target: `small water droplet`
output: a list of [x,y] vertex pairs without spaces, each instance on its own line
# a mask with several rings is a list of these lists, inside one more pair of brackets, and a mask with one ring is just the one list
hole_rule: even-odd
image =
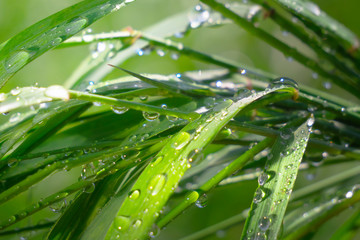
[[139,96],[139,99],[142,101],[147,101],[148,100],[148,96]]
[[4,93],[0,93],[0,102],[4,101],[5,99],[6,101],[6,94]]
[[289,78],[282,77],[280,78],[275,79],[269,84],[268,88],[283,87],[291,87],[297,89],[298,89],[298,84],[293,80]]
[[153,121],[159,118],[160,114],[156,112],[143,112],[143,117],[148,121]]
[[16,96],[20,94],[21,93],[21,89],[18,87],[17,87],[13,89],[9,92],[14,96]]
[[13,158],[8,161],[8,166],[12,168],[12,167],[16,167],[18,165],[19,161],[17,159]]
[[198,4],[199,5],[196,5],[194,11],[190,13],[189,18],[189,23],[191,28],[197,28],[199,27],[210,18],[210,12],[203,8],[202,5]]
[[98,102],[93,102],[93,105],[97,107],[102,106],[102,103]]
[[163,159],[163,156],[159,156],[151,163],[151,167],[153,167],[160,163]]
[[50,210],[56,213],[62,212],[66,206],[67,204],[66,199],[63,199],[59,201],[54,203],[49,206]]
[[157,49],[156,52],[160,57],[166,56],[164,55],[166,54],[164,50],[160,49]]
[[25,51],[19,51],[11,54],[5,61],[5,68],[8,73],[14,73],[18,71],[21,68],[29,61],[30,57],[31,56],[29,52]]
[[331,82],[326,81],[326,82],[323,83],[323,87],[326,89],[331,89],[332,85]]
[[91,184],[83,189],[83,192],[86,193],[90,193],[94,192],[95,188],[95,183],[91,183]]
[[292,136],[292,132],[291,129],[287,128],[283,129],[280,131],[280,137],[285,140],[291,139],[289,138]]
[[304,2],[305,5],[308,9],[312,13],[316,16],[320,16],[321,15],[321,11],[319,7],[315,4],[312,2]]
[[173,60],[178,60],[180,56],[178,53],[173,53],[172,52],[171,57]]
[[129,110],[129,108],[120,106],[112,106],[111,108],[114,113],[119,114],[123,114]]
[[151,179],[148,186],[148,190],[150,191],[152,196],[154,196],[158,194],[163,188],[165,186],[166,180],[166,175],[164,174],[157,174]]
[[307,125],[308,127],[312,127],[315,122],[315,118],[314,117],[310,117],[307,121]]
[[160,229],[158,225],[157,224],[153,224],[151,229],[149,233],[149,237],[152,238],[156,238],[160,233]]
[[128,198],[132,200],[136,200],[140,195],[140,190],[136,189],[136,190],[131,191],[129,194]]
[[139,219],[137,220],[133,223],[133,227],[135,228],[139,228],[142,224],[142,221]]
[[201,195],[195,203],[195,205],[199,208],[205,208],[207,206],[208,202],[208,198],[206,194],[202,194],[204,195]]
[[88,22],[86,18],[82,17],[75,17],[66,24],[65,29],[66,33],[70,35],[71,35],[75,34],[81,30],[86,26],[87,22]]
[[222,85],[222,81],[216,81],[215,86],[216,84],[216,87],[220,88]]
[[314,71],[311,75],[313,79],[318,79],[319,78],[319,74],[315,72]]

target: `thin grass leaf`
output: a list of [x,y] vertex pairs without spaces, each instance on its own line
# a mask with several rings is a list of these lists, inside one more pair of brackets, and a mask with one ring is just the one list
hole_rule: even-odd
[[341,225],[338,229],[332,236],[330,240],[351,240],[355,238],[356,236],[356,230],[359,229],[360,222],[360,210],[357,210],[346,222]]
[[244,227],[242,239],[250,237],[276,239],[280,236],[280,231],[286,207],[288,203],[297,174],[299,166],[306,148],[310,132],[309,131],[315,119],[311,118],[309,120],[301,124],[299,128],[293,129],[289,126],[282,129],[283,133],[282,137],[278,137],[270,153],[271,158],[267,162],[265,171],[258,178],[259,186],[255,193],[254,200],[251,206],[251,210]]
[[29,27],[4,43],[0,51],[0,88],[6,83],[8,79],[27,64],[49,50],[55,47],[65,40],[87,27],[99,19],[114,11],[119,9],[124,6],[127,1],[121,0],[96,0],[92,1],[84,1],[65,9]]

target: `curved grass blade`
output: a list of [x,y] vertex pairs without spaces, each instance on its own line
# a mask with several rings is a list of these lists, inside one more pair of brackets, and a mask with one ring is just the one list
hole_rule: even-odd
[[360,226],[360,209],[359,209],[344,223],[340,226],[338,230],[334,233],[330,239],[331,240],[350,240],[355,239],[356,233],[358,230]]
[[0,88],[6,83],[8,79],[27,64],[49,50],[55,47],[65,40],[82,30],[101,18],[125,5],[127,1],[123,0],[95,0],[91,1],[83,1],[50,16],[26,29],[4,43],[0,51]]
[[[242,109],[249,104],[259,98],[277,90],[286,89],[293,91],[293,88],[287,88],[285,85],[280,87],[276,87],[265,92],[254,93],[250,96],[233,103],[231,100],[224,101],[215,106],[214,109],[199,119],[190,123],[174,136],[142,173],[129,194],[130,197],[126,199],[117,214],[107,234],[106,239],[111,239],[117,237],[128,239],[143,238],[147,236],[154,223],[160,211],[167,201],[170,196],[177,186],[182,176],[191,165],[191,161],[189,155],[202,149],[213,140],[224,125]],[[149,235],[154,234],[153,230]]]
[[255,193],[254,200],[251,206],[251,210],[245,224],[241,239],[254,238],[276,239],[280,237],[280,231],[285,212],[294,184],[297,174],[299,166],[306,148],[310,132],[314,119],[309,117],[308,121],[304,122],[295,130],[288,126],[281,129],[282,133],[273,146],[270,154],[271,158],[266,162],[265,172],[258,177],[259,186]]

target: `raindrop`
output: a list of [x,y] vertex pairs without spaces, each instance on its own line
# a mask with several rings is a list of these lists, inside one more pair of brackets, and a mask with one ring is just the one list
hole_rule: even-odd
[[187,157],[187,160],[189,163],[200,162],[198,161],[202,160],[203,156],[202,152],[199,149],[195,149],[193,150],[189,153]]
[[6,101],[6,94],[4,93],[0,93],[0,102],[4,101],[5,99]]
[[199,208],[205,208],[207,206],[208,202],[208,198],[206,194],[202,194],[204,195],[201,195],[195,203],[195,205]]
[[142,101],[147,101],[148,100],[148,96],[139,96],[139,99]]
[[314,79],[318,79],[318,73],[314,72],[312,74],[312,78]]
[[135,228],[139,228],[142,224],[142,221],[139,219],[137,220],[133,223],[133,227]]
[[156,238],[159,234],[160,233],[160,229],[158,225],[157,224],[153,224],[151,229],[149,233],[149,237],[152,238]]
[[93,102],[93,105],[97,107],[102,106],[102,103],[98,102]]
[[118,114],[122,114],[128,111],[129,109],[130,108],[119,106],[112,106],[111,108],[114,113]]
[[216,81],[216,85],[215,83],[216,87],[220,88],[222,86],[222,82],[220,81]]
[[320,16],[321,12],[320,8],[315,4],[311,2],[306,2],[304,3],[308,9],[312,13],[316,16]]
[[148,186],[148,190],[150,191],[152,196],[154,196],[158,194],[163,188],[165,186],[166,180],[166,175],[164,174],[157,174],[151,179]]
[[83,189],[83,192],[86,193],[90,193],[94,192],[95,188],[95,183],[91,183],[91,184]]
[[76,17],[71,20],[70,20],[68,24],[66,25],[65,30],[67,34],[72,35],[80,31],[87,23],[87,19],[83,17]]
[[140,190],[136,189],[138,190],[134,190],[129,193],[128,198],[131,200],[136,200],[140,195]]
[[210,15],[209,11],[206,10],[199,4],[195,6],[195,11],[190,13],[189,17],[190,27],[193,28],[197,28],[201,26],[201,25],[209,19]]
[[308,127],[312,127],[315,122],[315,118],[314,117],[310,117],[307,121],[307,125]]
[[144,110],[143,115],[143,117],[148,121],[153,121],[159,118],[160,114],[156,112],[145,112]]
[[187,145],[191,138],[190,134],[186,132],[181,132],[181,133],[177,135],[174,141],[171,146],[177,150],[179,150],[183,148],[183,147]]
[[292,132],[291,129],[287,128],[283,129],[280,131],[280,137],[285,140],[291,139],[289,138],[292,136]]
[[61,211],[65,208],[67,204],[66,199],[63,199],[59,201],[54,203],[53,204],[49,206],[50,210],[56,213],[62,212]]
[[28,61],[30,57],[30,53],[26,51],[19,51],[11,54],[5,61],[5,68],[8,73],[13,73],[17,71],[25,65]]
[[178,60],[180,56],[178,53],[173,53],[172,52],[171,57],[173,60]]
[[90,34],[92,31],[92,29],[88,29],[85,31],[83,31],[83,35],[82,38],[84,42],[90,42],[94,40],[94,36]]
[[21,89],[18,87],[17,87],[13,89],[9,92],[14,96],[16,96],[20,94],[21,93]]
[[158,156],[151,164],[150,166],[153,167],[155,166],[163,160],[163,156]]
[[183,38],[184,36],[184,32],[178,32],[174,34],[174,37],[179,38]]
[[326,82],[323,83],[323,87],[326,89],[331,89],[332,85],[331,82],[326,81]]
[[156,52],[160,57],[166,56],[164,55],[166,54],[164,50],[160,49],[157,49]]
[[266,240],[267,238],[266,234],[261,232],[257,232],[254,236],[254,240]]
[[263,172],[263,173],[259,175],[258,180],[259,185],[262,186],[264,185],[269,178],[269,175],[268,174]]
[[115,225],[117,230],[120,231],[125,231],[129,228],[130,224],[130,220],[129,217],[123,216],[119,215],[121,216],[116,216],[114,221],[114,225]]
[[271,219],[265,216],[263,217],[259,220],[259,225],[258,225],[260,230],[264,232],[269,228],[271,221]]
[[52,46],[57,46],[58,45],[63,41],[62,38],[58,37],[59,38],[55,38],[51,43]]

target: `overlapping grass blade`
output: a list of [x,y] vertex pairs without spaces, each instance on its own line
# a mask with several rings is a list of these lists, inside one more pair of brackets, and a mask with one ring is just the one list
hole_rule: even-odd
[[269,159],[266,164],[264,172],[258,178],[259,186],[256,191],[249,215],[245,224],[242,236],[242,240],[250,237],[276,239],[280,237],[280,231],[285,212],[294,184],[297,174],[299,166],[306,148],[310,132],[310,129],[313,124],[314,119],[310,118],[295,129],[288,126],[281,129],[282,132],[273,146],[270,155]]

